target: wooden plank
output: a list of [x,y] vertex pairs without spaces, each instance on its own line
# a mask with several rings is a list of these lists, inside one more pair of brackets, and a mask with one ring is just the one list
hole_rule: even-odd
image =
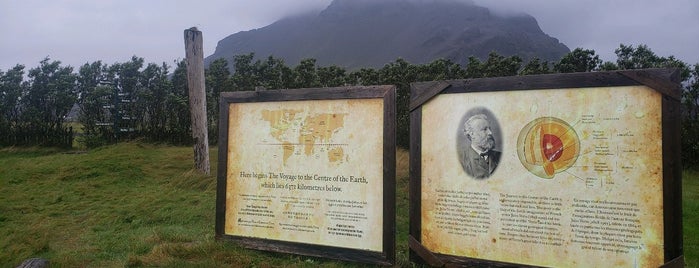
[[[409,179],[409,196],[410,200],[409,205],[409,234],[419,243],[421,236],[421,152],[421,125],[422,109],[416,109],[410,112],[410,139]],[[410,260],[417,263],[422,263],[418,253],[410,249]]]
[[229,241],[233,241],[247,248],[284,253],[301,255],[328,258],[347,261],[356,261],[366,263],[388,266],[393,264],[387,260],[386,254],[377,252],[342,248],[318,245],[291,242],[285,241],[261,239],[257,238],[230,236],[226,235],[224,238]]
[[679,100],[681,97],[681,91],[678,85],[680,78],[678,69],[646,69],[644,70],[630,70],[611,72],[599,72],[554,74],[485,78],[447,81],[452,86],[444,90],[444,93],[459,93],[468,92],[491,91],[530,90],[543,89],[573,88],[592,87],[630,86],[631,85],[645,85],[667,95]]
[[435,255],[430,251],[426,248],[412,236],[409,236],[408,239],[409,244],[409,248],[423,260],[428,265],[432,267],[440,267],[444,266],[444,262],[442,262],[440,258]]
[[357,99],[378,98],[383,97],[387,89],[394,87],[390,85],[383,85],[379,86],[359,86],[345,87],[323,88],[315,88],[295,89],[275,90],[224,92],[221,96],[225,98],[229,98],[232,102],[266,102],[285,101],[308,100],[337,99]]
[[661,268],[683,268],[687,265],[685,265],[684,256],[682,255],[668,262],[661,266]]
[[383,203],[384,207],[383,220],[383,249],[387,263],[395,263],[396,256],[395,255],[396,205],[396,87],[384,87],[384,119],[384,139],[383,144],[384,148],[383,157],[384,155],[383,170],[383,186],[384,190]]
[[222,97],[221,96],[219,106],[219,143],[218,158],[217,181],[216,207],[215,224],[215,238],[220,239],[225,235],[225,221],[226,201],[227,177],[228,155],[227,150],[229,141],[228,137],[229,123],[229,102]]
[[435,82],[431,82],[415,83],[411,84],[411,98],[409,108],[410,112],[411,111],[428,101],[435,96],[441,93],[442,91],[450,86],[450,83],[445,81],[437,81]]
[[524,267],[528,267],[532,268],[541,266],[532,266],[523,264],[519,264],[487,260],[462,257],[447,255],[440,254],[436,254],[441,260],[445,262],[445,267],[490,267],[507,268]]
[[619,71],[618,73],[645,85],[658,91],[664,95],[669,96],[676,100],[681,100],[680,69],[646,69],[644,70],[635,70]]
[[624,86],[633,85],[641,85],[641,83],[615,72],[594,72],[590,73],[547,74],[543,75],[519,76],[457,80],[449,81],[451,86],[443,91],[443,93],[459,93],[472,92],[495,91],[529,90],[546,89],[558,89],[573,88],[596,87]]
[[681,143],[681,103],[676,99],[664,96],[662,100],[662,138],[663,184],[663,201],[664,223],[664,253],[665,261],[671,260],[683,254],[682,215],[682,188]]

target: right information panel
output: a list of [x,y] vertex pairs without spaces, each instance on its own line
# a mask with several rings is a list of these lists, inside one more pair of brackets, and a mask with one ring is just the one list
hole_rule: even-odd
[[438,254],[538,266],[615,267],[657,267],[665,263],[664,250],[662,95],[655,90],[643,85],[609,87],[456,93],[436,95],[416,109],[421,109],[420,211],[420,242],[425,249]]

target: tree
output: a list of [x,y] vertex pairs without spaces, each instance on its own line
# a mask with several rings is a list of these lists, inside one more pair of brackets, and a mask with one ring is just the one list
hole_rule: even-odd
[[345,85],[347,76],[346,74],[346,70],[337,66],[333,65],[328,67],[320,67],[317,69],[317,73],[319,81],[320,86],[325,87],[336,87]]
[[167,134],[166,123],[169,112],[165,107],[165,100],[168,94],[171,90],[171,84],[168,78],[169,74],[167,64],[157,65],[150,62],[141,73],[139,82],[140,86],[136,93],[136,99],[135,107],[137,119],[136,124],[140,132],[141,130],[147,138],[151,140],[158,141]]
[[111,114],[104,107],[110,103],[113,95],[114,89],[112,85],[105,84],[101,84],[96,86],[91,90],[81,96],[79,120],[83,127],[83,134],[77,140],[88,148],[92,148],[115,142],[115,129],[113,123]]
[[363,68],[353,72],[348,75],[347,79],[347,83],[353,85],[363,85],[365,86],[370,85],[374,85],[379,84],[379,75],[378,71],[372,68]]
[[657,64],[662,60],[645,45],[639,45],[636,49],[631,45],[620,44],[619,48],[615,49],[615,53],[617,56],[617,67],[622,70],[631,69],[636,69],[651,68],[658,65]]
[[316,59],[303,59],[293,70],[295,75],[294,86],[296,88],[312,88],[321,86],[316,68]]
[[696,167],[699,163],[699,63],[692,65],[690,72],[691,79],[688,79],[682,98],[683,107],[682,142],[682,160],[685,165]]
[[77,99],[75,86],[76,76],[72,72],[72,67],[68,66],[61,66],[61,61],[50,61],[48,57],[41,61],[39,66],[29,70],[28,74],[29,80],[29,86],[26,92],[21,99],[21,116],[22,120],[26,125],[22,127],[27,131],[26,134],[29,139],[27,143],[51,146],[70,146],[72,142],[66,136],[70,135],[72,141],[72,133],[68,133],[68,128],[63,126],[64,118],[71,109]]
[[224,92],[233,90],[233,82],[231,78],[227,60],[220,58],[221,59],[214,60],[205,71],[205,78],[207,98],[207,111],[209,142],[213,144],[217,143],[218,133],[219,105],[220,96],[221,92]]
[[546,61],[541,62],[539,58],[533,58],[520,70],[519,75],[530,75],[547,74],[551,73],[551,71],[549,67],[549,63],[550,62]]
[[602,71],[608,71],[619,70],[619,68],[617,64],[613,62],[608,61],[604,61],[599,67],[599,70]]
[[23,65],[16,65],[16,66],[4,73],[0,70],[0,125],[3,129],[11,127],[11,125],[16,124],[19,116],[19,101],[25,85],[23,85],[24,67]]
[[256,77],[260,80],[256,86],[261,86],[267,89],[280,89],[293,87],[294,77],[293,78],[294,72],[287,66],[286,66],[283,59],[271,57],[270,55],[265,61],[258,61],[255,63]]
[[602,62],[596,54],[594,50],[588,50],[580,48],[576,48],[576,49],[562,57],[560,61],[554,64],[554,71],[561,73],[584,72],[590,72],[598,69],[599,66]]
[[78,122],[82,123],[83,134],[78,138],[81,143],[89,148],[100,146],[113,141],[114,133],[114,126],[108,124],[112,122],[111,114],[104,107],[111,104],[114,91],[113,87],[109,81],[114,81],[114,79],[107,71],[107,66],[100,61],[91,63],[87,63],[80,67],[77,78],[77,82],[78,102],[80,110],[78,117]]
[[679,68],[681,72],[681,78],[683,82],[690,78],[690,70],[687,64],[675,58],[674,56],[664,57],[657,56],[654,52],[645,45],[640,45],[635,48],[633,46],[621,44],[619,48],[614,51],[617,56],[616,66],[621,70],[652,68]]
[[139,136],[137,123],[144,119],[143,110],[139,110],[136,104],[140,102],[139,97],[139,92],[141,89],[141,69],[144,63],[144,59],[133,55],[130,61],[122,63],[116,63],[110,66],[108,70],[115,77],[113,84],[115,91],[113,102],[114,107],[112,109],[115,127],[115,132],[117,140],[126,139],[132,139]]
[[440,59],[435,60],[426,65],[418,66],[419,69],[421,66],[424,71],[419,72],[424,75],[417,80],[427,81],[457,79],[466,77],[466,73],[462,67],[458,64],[449,59],[440,58]]
[[409,113],[410,91],[410,83],[416,81],[417,67],[409,63],[402,58],[398,58],[395,62],[389,63],[379,70],[379,79],[378,84],[389,84],[397,86],[396,103],[397,122],[396,125],[396,141],[397,145],[406,148],[409,146],[409,125],[410,117]]
[[61,66],[61,61],[55,61],[49,62],[50,58],[46,58],[40,62],[40,66],[29,70],[28,76],[30,85],[26,95],[22,98],[24,111],[22,114],[27,116],[25,121],[37,125],[42,125],[46,124],[50,129],[57,129],[62,125],[64,116],[66,115],[76,101],[75,86],[76,77],[72,72],[72,67],[66,66]]
[[510,76],[516,75],[521,66],[522,60],[520,57],[516,56],[505,57],[494,52],[490,52],[488,59],[484,62],[482,62],[478,59],[474,57],[469,57],[469,61],[466,70],[466,77],[471,78],[493,77]]
[[250,54],[238,55],[234,56],[234,66],[235,71],[232,77],[232,81],[235,89],[235,91],[248,91],[253,90],[259,85],[257,75],[256,69],[253,62],[254,53],[248,53]]
[[25,91],[26,83],[23,83],[24,71],[24,66],[19,64],[6,72],[0,71],[0,145],[15,145],[16,137],[16,128],[19,123],[20,100],[23,91]]
[[169,113],[167,124],[167,129],[168,133],[167,137],[167,141],[176,144],[192,144],[193,142],[191,132],[191,120],[189,112],[189,107],[186,65],[185,61],[181,60],[177,65],[172,76],[172,87],[165,100],[166,109]]
[[107,72],[106,73],[107,66],[100,61],[98,61],[91,63],[86,63],[80,67],[77,77],[77,92],[79,97],[79,101],[81,103],[83,95],[87,94],[101,83],[108,81]]
[[127,62],[114,64],[112,67],[116,71],[117,75],[117,82],[120,89],[124,94],[135,95],[136,91],[138,90],[141,71],[140,71],[144,64],[144,59],[136,56],[132,56],[131,60]]

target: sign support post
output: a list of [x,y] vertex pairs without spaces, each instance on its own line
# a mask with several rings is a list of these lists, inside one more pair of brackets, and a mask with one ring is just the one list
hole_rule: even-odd
[[208,175],[210,174],[210,168],[208,138],[208,133],[206,113],[206,103],[203,58],[203,41],[202,32],[198,31],[196,27],[193,27],[184,31],[186,55],[187,76],[189,92],[189,97],[191,120],[192,134],[194,142],[194,152],[195,168],[200,171]]

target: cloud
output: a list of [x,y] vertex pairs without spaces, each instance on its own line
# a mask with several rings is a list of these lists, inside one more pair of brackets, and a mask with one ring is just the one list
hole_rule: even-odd
[[618,48],[619,44],[634,45],[647,44],[658,56],[668,56],[672,55],[691,64],[699,62],[699,53],[696,49],[699,45],[699,16],[695,16],[699,9],[699,1],[691,0],[677,0],[673,1],[655,0],[621,0],[609,1],[595,0],[591,1],[561,0],[556,1],[538,0],[519,1],[515,0],[476,0],[477,4],[503,12],[523,11],[535,17],[543,31],[556,38],[573,49],[577,47],[592,49],[605,60],[616,61],[614,49]]
[[[6,70],[19,63],[33,69],[46,56],[77,68],[84,63],[100,60],[108,64],[127,61],[134,55],[142,57],[148,62],[173,64],[174,60],[184,58],[183,30],[194,26],[198,27],[204,34],[204,50],[207,56],[212,54],[218,41],[233,33],[263,27],[283,17],[314,10],[318,11],[328,6],[332,0],[206,0],[200,1],[170,0],[96,0],[24,0],[19,1],[0,1],[0,25],[3,29],[3,36],[0,40],[0,70]],[[528,13],[537,19],[543,31],[561,41],[572,49],[578,47],[593,49],[606,60],[615,60],[614,50],[621,43],[629,45],[646,44],[660,56],[674,56],[691,64],[699,62],[699,18],[696,14],[699,9],[699,0],[620,0],[610,1],[596,0],[590,1],[568,0],[473,0],[477,4],[492,8],[501,14]],[[418,0],[423,1],[469,1],[465,0]]]
[[134,0],[57,0],[51,1],[25,0],[23,1],[0,1],[0,24],[3,28],[5,38],[0,39],[0,70],[6,70],[18,63],[26,65],[27,69],[35,67],[46,56],[77,68],[84,63],[100,60],[108,64],[127,61],[134,55],[142,57],[148,62],[160,63],[165,62],[172,66],[174,60],[184,58],[183,31],[193,26],[197,27],[203,32],[205,53],[212,54],[218,40],[236,32],[265,26],[285,16],[311,10],[321,10],[329,4],[331,0],[259,0],[255,1],[241,0],[228,1],[220,0],[209,1],[159,0],[140,1]]

